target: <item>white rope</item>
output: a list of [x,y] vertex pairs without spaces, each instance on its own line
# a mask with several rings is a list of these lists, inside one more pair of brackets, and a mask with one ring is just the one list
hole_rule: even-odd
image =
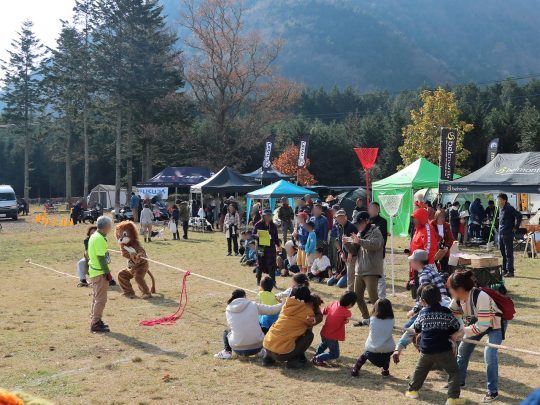
[[[540,356],[540,352],[536,352],[524,349],[510,347],[503,345],[498,345],[487,342],[483,342],[469,339],[462,339],[463,342],[481,346],[510,351],[513,351],[536,356]],[[205,276],[189,271],[192,275],[209,281],[213,281],[223,285],[257,294],[257,292],[253,290],[243,288],[220,280]],[[67,276],[77,278],[77,277],[70,274],[58,271],[49,267],[38,264],[29,259],[25,259],[27,263]],[[183,273],[189,272],[188,271],[171,265],[148,258],[142,258],[150,262],[161,265]],[[395,325],[394,330],[399,332],[414,331],[412,328],[404,328],[396,326]],[[121,251],[109,250],[111,252],[121,254]]]
[[[209,277],[199,274],[193,272],[189,270],[185,270],[168,264],[151,259],[147,257],[142,257],[140,258],[146,260],[149,262],[157,264],[184,273],[188,272],[192,275],[206,280],[215,282],[230,287],[237,289],[241,289],[245,291],[257,294],[257,291],[242,288],[242,287]],[[108,251],[122,255],[122,252],[120,251],[109,249]]]
[[56,273],[70,277],[77,278],[79,277],[63,272],[58,271],[54,269],[34,262],[30,259],[26,259],[25,262],[44,269],[49,270]]

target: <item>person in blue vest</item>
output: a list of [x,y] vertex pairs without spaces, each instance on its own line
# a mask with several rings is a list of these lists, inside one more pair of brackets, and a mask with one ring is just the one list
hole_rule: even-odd
[[522,214],[508,203],[508,196],[504,193],[502,193],[497,196],[497,201],[499,208],[499,245],[503,260],[503,264],[502,266],[505,277],[514,277],[514,261],[513,246],[515,233],[520,226],[522,219]]
[[130,204],[130,208],[133,214],[133,218],[134,222],[138,222],[139,220],[139,215],[138,217],[139,212],[139,208],[140,200],[139,196],[133,192],[131,193]]

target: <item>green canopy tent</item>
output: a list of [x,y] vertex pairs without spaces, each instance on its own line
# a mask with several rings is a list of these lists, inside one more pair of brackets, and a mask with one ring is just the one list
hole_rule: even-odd
[[424,158],[420,158],[408,166],[394,174],[384,179],[377,181],[372,184],[373,200],[381,204],[381,216],[385,217],[390,223],[390,219],[382,205],[379,197],[382,195],[392,195],[403,194],[400,208],[394,221],[394,232],[401,236],[407,236],[410,222],[410,218],[413,210],[413,198],[415,191],[426,188],[439,188],[440,168]]

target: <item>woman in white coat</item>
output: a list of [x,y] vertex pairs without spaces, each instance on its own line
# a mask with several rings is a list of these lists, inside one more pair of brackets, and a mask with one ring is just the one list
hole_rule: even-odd
[[271,306],[258,303],[250,300],[246,298],[246,294],[244,290],[238,289],[233,291],[231,298],[228,301],[228,305],[226,309],[226,316],[229,329],[225,330],[223,335],[224,349],[213,357],[220,359],[231,359],[233,350],[238,356],[251,356],[260,352],[263,346],[264,335],[259,323],[259,315],[274,315],[279,314],[283,303]]
[[152,230],[152,224],[154,219],[154,215],[148,204],[145,205],[140,215],[140,224],[143,231],[145,242],[151,242]]

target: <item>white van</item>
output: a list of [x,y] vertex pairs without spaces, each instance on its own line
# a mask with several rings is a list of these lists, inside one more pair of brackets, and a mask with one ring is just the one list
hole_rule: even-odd
[[7,185],[0,185],[0,219],[7,218],[11,218],[14,220],[18,220],[18,206],[16,196],[14,190],[11,186]]

